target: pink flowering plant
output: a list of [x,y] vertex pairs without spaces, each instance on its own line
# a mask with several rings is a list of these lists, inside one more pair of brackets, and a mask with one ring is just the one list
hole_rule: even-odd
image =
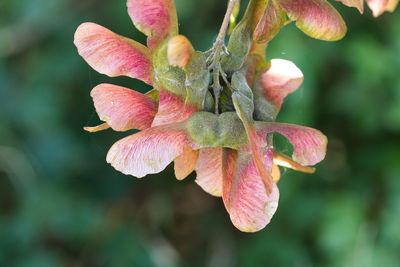
[[[280,178],[280,166],[307,173],[314,173],[313,166],[323,160],[326,154],[327,138],[320,131],[302,126],[276,122],[277,116],[286,97],[299,88],[303,81],[303,73],[294,63],[281,59],[266,59],[265,52],[267,46],[284,26],[292,22],[302,31],[313,38],[330,41],[342,39],[346,32],[346,25],[341,16],[327,0],[250,0],[241,21],[236,25],[235,21],[240,5],[240,0],[230,0],[219,34],[211,49],[205,52],[196,51],[188,39],[179,34],[176,10],[173,0],[127,0],[127,6],[129,15],[135,27],[147,36],[147,46],[92,23],[83,23],[77,29],[74,42],[80,54],[94,70],[111,77],[126,76],[143,81],[155,88],[145,94],[112,84],[101,84],[95,87],[91,93],[97,113],[104,123],[98,126],[85,128],[89,133],[111,128],[116,131],[141,130],[113,144],[106,159],[117,171],[140,178],[146,175],[161,172],[173,161],[176,178],[182,180],[195,170],[197,184],[211,195],[222,198],[233,224],[240,230],[246,232],[255,232],[264,228],[270,221],[278,207],[279,195],[277,184]],[[393,11],[399,0],[366,0],[375,17],[386,11]],[[293,155],[286,155],[275,149],[273,139],[275,133],[287,138],[293,147]],[[340,0],[345,6],[354,7],[363,13],[364,0]],[[229,23],[232,30],[226,46],[225,40]]]

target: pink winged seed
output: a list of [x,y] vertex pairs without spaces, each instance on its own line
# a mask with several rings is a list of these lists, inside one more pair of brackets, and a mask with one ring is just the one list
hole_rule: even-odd
[[144,46],[134,41],[116,34],[109,30],[101,26],[94,23],[87,22],[80,25],[75,33],[74,43],[78,49],[78,53],[84,58],[91,67],[100,73],[113,77],[120,76],[127,76],[133,78],[139,79],[151,85],[152,69],[152,64],[149,50]]
[[290,61],[281,59],[272,59],[270,67],[261,75],[260,81],[264,96],[270,101],[271,101],[278,110],[280,109],[285,98],[291,93],[298,89],[301,85],[304,79],[303,73],[301,71],[295,64]]
[[354,7],[358,9],[361,14],[364,12],[364,0],[335,0],[339,2],[340,2],[345,5],[349,7]]
[[[164,125],[181,122],[189,118],[193,113],[197,111],[196,108],[186,104],[182,97],[173,94],[166,90],[161,89],[159,93],[159,106],[158,111],[156,115],[152,124],[152,127]],[[190,146],[185,147],[182,155],[180,155],[174,159],[174,164],[175,174],[178,180],[182,180],[188,176],[195,168],[198,152],[191,149]]]
[[323,160],[326,154],[327,146],[327,137],[319,131],[315,129],[307,127],[296,125],[291,124],[262,122],[257,122],[256,125],[258,134],[263,138],[266,138],[266,135],[270,133],[278,133],[286,137],[293,146],[293,159],[297,162],[305,166],[311,166],[316,164]]
[[175,6],[173,0],[128,0],[127,3],[128,12],[134,25],[147,36],[149,37],[148,42],[148,46],[152,48],[159,44],[168,34],[177,34],[178,30],[177,16]]
[[191,105],[187,105],[182,97],[173,94],[163,89],[159,92],[159,106],[158,111],[154,119],[152,126],[156,126],[183,121],[189,118],[193,113],[197,111],[197,109]]
[[225,178],[232,175],[233,168],[235,160],[235,152],[229,149],[223,148],[206,148],[200,150],[198,159],[196,167],[196,172],[197,176],[195,181],[203,190],[212,195],[220,198],[223,194],[223,182]]
[[372,10],[374,18],[375,17],[377,17],[381,15],[386,11],[393,12],[397,6],[399,1],[397,0],[366,0],[367,3],[370,9]]
[[182,154],[186,146],[190,146],[190,142],[182,125],[178,123],[179,124],[171,124],[163,126],[154,127],[146,129],[136,134],[127,137],[117,142],[112,146],[107,155],[107,162],[111,164],[115,169],[125,174],[141,178],[149,174],[157,173],[165,169],[174,159]]
[[157,105],[149,96],[142,94],[130,89],[110,84],[100,84],[91,91],[91,95],[93,99],[96,110],[101,120],[106,122],[113,129],[117,131],[125,131],[133,129],[137,129],[142,130],[150,127],[154,118],[157,109]]
[[280,4],[286,12],[291,20],[295,21],[298,28],[308,35],[314,38],[329,41],[335,41],[344,37],[347,31],[346,25],[343,19],[336,9],[326,0],[279,0]]
[[279,198],[279,191],[275,183],[273,184],[271,193],[267,194],[266,189],[261,177],[260,177],[251,154],[246,152],[239,152],[233,176],[229,177],[224,183],[224,191],[223,198],[233,224],[240,230],[244,232],[255,232],[261,230],[269,223],[277,209]]
[[178,180],[183,180],[195,170],[197,160],[199,155],[199,151],[191,149],[191,147],[187,146],[184,149],[184,150],[183,154],[174,159],[174,167],[175,175]]

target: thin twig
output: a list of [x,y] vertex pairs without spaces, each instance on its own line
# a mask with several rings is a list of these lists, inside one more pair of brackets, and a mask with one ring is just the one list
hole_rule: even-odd
[[218,114],[219,107],[218,105],[220,94],[222,87],[219,80],[221,71],[221,65],[220,60],[223,53],[226,53],[226,49],[224,49],[225,42],[225,38],[229,24],[231,15],[232,15],[235,5],[238,0],[229,0],[228,6],[219,33],[213,46],[212,51],[211,57],[212,61],[210,66],[210,70],[212,70],[213,74],[213,91],[215,99],[215,113]]

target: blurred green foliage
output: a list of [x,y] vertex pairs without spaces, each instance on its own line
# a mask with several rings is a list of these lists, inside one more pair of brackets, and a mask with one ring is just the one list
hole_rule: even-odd
[[[251,235],[238,232],[231,224],[221,201],[208,195],[193,183],[193,175],[182,183],[174,180],[170,166],[166,172],[140,180],[120,174],[105,163],[105,155],[111,144],[126,134],[108,131],[96,134],[83,133],[82,126],[99,123],[89,96],[90,89],[101,82],[109,82],[143,91],[148,90],[141,82],[125,78],[110,79],[95,72],[79,57],[73,44],[73,34],[77,26],[84,21],[97,22],[121,34],[144,42],[144,38],[132,25],[126,12],[125,1],[75,0],[1,0],[0,8],[0,266],[17,267],[77,266],[192,267],[316,266],[333,267],[400,267],[400,11],[374,19],[368,11],[363,17],[354,9],[339,8],[348,22],[349,34],[339,43],[327,43],[310,39],[291,26],[285,28],[271,45],[267,54],[269,58],[283,58],[293,60],[305,73],[305,82],[301,89],[289,97],[278,120],[312,126],[328,135],[330,142],[327,159],[320,165],[315,176],[285,171],[280,185],[281,195],[280,207],[272,222],[264,231]],[[225,1],[205,0],[199,1],[177,0],[181,31],[191,39],[197,49],[204,50],[211,46],[224,12]]]

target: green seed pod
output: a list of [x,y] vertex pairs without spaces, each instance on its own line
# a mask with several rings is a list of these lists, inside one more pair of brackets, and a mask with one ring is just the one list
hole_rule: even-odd
[[244,96],[250,100],[248,101],[253,101],[253,94],[251,89],[248,84],[245,76],[243,72],[241,71],[236,71],[232,76],[231,80],[231,84],[232,88]]
[[218,137],[218,116],[212,113],[208,112],[197,112],[189,118],[186,125],[188,133],[193,140],[196,144],[202,147],[213,147],[217,146],[219,142]]
[[154,75],[155,87],[161,87],[179,96],[186,96],[185,81],[186,77],[184,71],[178,67],[174,67],[169,65],[167,52],[168,46],[167,41],[158,48],[153,57]]
[[258,94],[255,94],[254,107],[255,107],[254,112],[254,116],[255,120],[261,121],[272,122],[276,120],[277,112],[274,106],[262,96]]
[[229,55],[223,57],[221,61],[222,68],[226,73],[231,73],[240,69],[243,65],[250,50],[252,41],[251,28],[247,20],[242,20],[235,28],[232,33],[229,40],[227,48],[228,48]]
[[220,135],[219,133],[220,142],[221,146],[234,149],[239,149],[247,143],[247,136],[242,122],[235,112],[224,112],[219,117],[219,129]]
[[[250,88],[247,83],[246,78],[243,73],[239,72],[235,72],[232,77],[232,87],[235,91],[232,96],[233,101],[236,111],[240,118],[244,119],[249,122],[253,121],[254,105],[254,99],[253,94]],[[245,118],[241,117],[245,115]]]
[[253,89],[254,97],[254,106],[255,108],[254,113],[254,117],[256,120],[270,122],[275,121],[278,113],[274,105],[266,99],[263,95],[260,82],[259,83],[259,78],[256,78],[256,81],[254,85],[254,91]]
[[258,17],[261,16],[260,12],[262,13],[266,5],[265,0],[250,0],[248,7],[242,19],[239,24],[235,27],[232,33],[228,43],[228,49],[229,55],[222,57],[221,63],[223,70],[228,73],[231,73],[240,69],[241,69],[245,62],[250,51],[252,44],[252,33],[254,29],[254,18],[258,21]]
[[200,52],[193,52],[190,60],[188,64],[185,68],[186,78],[185,82],[186,88],[186,100],[188,103],[195,104],[199,109],[203,109],[205,105],[206,96],[210,82],[210,75],[209,71],[207,67],[206,58],[204,54]]
[[220,115],[219,116],[209,112],[197,112],[187,122],[186,127],[189,134],[193,141],[200,147],[225,147],[234,149],[238,149],[246,143],[246,134],[242,123],[235,112],[227,112]]
[[186,93],[184,83],[185,85],[185,76],[183,72],[181,70],[174,67],[170,67],[169,69],[165,69],[157,73],[155,69],[155,75],[157,83],[157,85],[159,85],[165,89],[179,96],[185,96]]

